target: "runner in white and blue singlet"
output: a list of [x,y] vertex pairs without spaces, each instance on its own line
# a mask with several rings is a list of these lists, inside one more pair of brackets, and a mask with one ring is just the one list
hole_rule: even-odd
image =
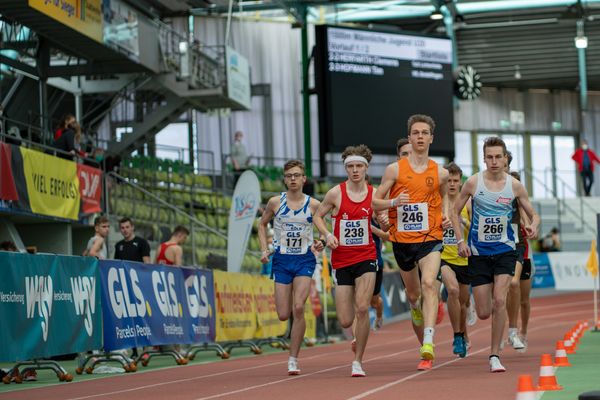
[[298,375],[300,371],[297,360],[301,344],[304,337],[306,325],[304,318],[304,306],[308,297],[311,283],[316,264],[316,259],[313,251],[320,251],[324,248],[322,242],[313,240],[313,216],[320,204],[319,201],[303,193],[302,189],[306,181],[304,165],[300,160],[290,160],[284,166],[284,181],[287,187],[287,191],[270,198],[261,219],[258,229],[259,242],[262,250],[261,263],[266,264],[271,256],[267,240],[267,226],[273,219],[274,235],[274,253],[272,257],[272,272],[275,282],[275,303],[279,319],[283,321],[288,320],[293,313],[293,320],[290,336],[290,354],[288,362],[288,375]]
[[[529,238],[536,236],[539,218],[530,203],[527,192],[522,184],[504,171],[507,160],[507,150],[504,141],[498,137],[489,137],[484,141],[483,152],[486,169],[470,177],[463,186],[451,214],[458,246],[458,252],[461,257],[469,257],[468,268],[478,317],[483,320],[492,316],[491,354],[489,358],[490,372],[504,372],[506,368],[500,363],[499,354],[506,318],[506,300],[510,282],[514,273],[517,257],[515,249],[515,233],[511,225],[513,210],[513,200],[517,200],[522,211],[524,211],[531,222],[523,226]],[[472,216],[467,247],[463,237],[459,216],[469,198],[472,198]]]

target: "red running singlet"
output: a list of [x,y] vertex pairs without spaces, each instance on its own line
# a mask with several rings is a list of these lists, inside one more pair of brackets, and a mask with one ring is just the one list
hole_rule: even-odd
[[157,263],[160,264],[169,265],[173,265],[175,264],[171,261],[167,259],[165,254],[167,249],[172,246],[177,244],[175,243],[169,243],[165,242],[160,245],[159,253],[157,257]]
[[368,190],[366,197],[361,202],[355,202],[350,199],[347,193],[346,181],[340,184],[341,198],[341,203],[337,215],[333,216],[334,235],[338,240],[339,245],[336,249],[332,251],[332,265],[334,269],[337,269],[353,265],[363,261],[373,260],[377,260],[375,245],[372,238],[371,226],[371,222],[373,211],[371,207],[373,187],[367,184]]

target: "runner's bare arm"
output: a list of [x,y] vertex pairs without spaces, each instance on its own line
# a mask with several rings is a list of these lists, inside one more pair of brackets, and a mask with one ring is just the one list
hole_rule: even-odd
[[173,246],[172,247],[174,255],[174,259],[173,264],[177,266],[179,266],[183,265],[183,250],[181,246],[177,245]]
[[388,241],[390,236],[390,235],[387,231],[383,231],[383,230],[373,225],[371,225],[372,233],[384,241]]
[[[315,215],[321,203],[321,202],[316,199],[312,198],[311,197],[310,203],[311,215]],[[323,251],[324,247],[323,243],[319,240],[314,240],[312,245],[311,246],[311,250],[314,252],[318,252]]]
[[396,180],[398,173],[398,164],[394,163],[387,166],[384,172],[381,183],[375,193],[371,206],[374,211],[379,211],[386,210],[392,208],[396,205],[394,199],[391,200],[385,199]]
[[100,250],[101,249],[104,242],[104,238],[98,237],[94,240],[94,242],[88,254],[89,256],[98,257]]
[[270,253],[268,248],[267,231],[267,227],[269,223],[275,215],[275,210],[279,208],[280,200],[278,196],[272,196],[269,200],[261,217],[260,221],[258,225],[258,234],[259,242],[261,250],[261,261],[263,264],[267,263]]
[[[383,231],[387,231],[388,230],[390,226],[389,224],[388,209],[387,209],[379,211],[375,211],[376,216],[375,214],[376,219],[380,226]],[[375,189],[373,192],[372,203],[375,199],[375,197],[376,191],[379,189]]]
[[524,210],[526,215],[530,220],[529,224],[523,225],[526,233],[526,238],[531,239],[537,237],[539,224],[540,224],[540,217],[535,211],[529,200],[528,194],[526,189],[522,183],[517,180],[513,178],[512,185],[513,183],[513,192],[518,200],[520,208]]
[[456,200],[453,207],[450,211],[450,217],[458,244],[458,252],[461,257],[468,257],[470,254],[470,250],[466,244],[463,235],[463,231],[460,216],[462,210],[472,196],[475,189],[477,176],[475,175],[468,179],[462,187],[457,199]]
[[341,193],[339,185],[338,185],[328,191],[313,217],[313,223],[318,230],[322,239],[326,241],[327,246],[333,249],[337,248],[338,242],[334,235],[330,232],[328,230],[324,220],[324,216],[336,209],[341,201]]

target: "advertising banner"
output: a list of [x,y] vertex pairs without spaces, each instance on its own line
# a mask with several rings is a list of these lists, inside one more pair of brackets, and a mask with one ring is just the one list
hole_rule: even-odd
[[[275,304],[274,285],[273,281],[264,276],[250,276],[253,281],[253,296],[256,304],[257,320],[257,330],[254,336],[256,338],[264,338],[281,336],[286,333],[288,322],[279,320]],[[310,309],[310,303],[306,306]]]
[[99,42],[102,42],[102,21],[101,0],[28,0],[29,6],[73,29]]
[[227,46],[226,49],[226,68],[227,90],[227,94],[230,99],[236,102],[241,106],[248,110],[251,110],[251,94],[250,71],[250,67],[246,58],[232,48]]
[[0,283],[0,318],[2,325],[0,332],[0,361],[13,361],[34,359],[98,349],[102,347],[100,291],[97,272],[97,259],[89,257],[74,257],[40,254],[36,255],[7,252],[0,252],[0,263],[3,273]]
[[31,211],[35,213],[69,219],[78,220],[80,202],[79,181],[77,177],[77,168],[74,162],[66,160],[22,147],[21,151],[25,180]]
[[77,220],[81,217],[94,213],[102,212],[102,198],[103,174],[100,169],[81,164],[33,150],[10,144],[0,143],[0,208],[8,209],[72,220]]
[[244,171],[240,177],[237,183],[233,194],[232,203],[229,215],[227,255],[227,270],[230,272],[240,272],[242,261],[247,249],[248,241],[254,220],[256,217],[261,200],[259,180],[254,172],[250,171]]
[[214,277],[216,314],[216,341],[245,340],[253,339],[257,328],[257,318],[256,305],[253,294],[253,277],[245,274],[224,272],[215,270],[213,273]]
[[547,254],[555,284],[556,290],[594,290],[594,279],[586,267],[586,263],[589,256],[589,252],[551,252]]
[[155,345],[182,344],[211,341],[214,336],[214,311],[213,299],[206,285],[210,282],[210,271],[201,273],[176,267],[115,260],[104,260],[99,262],[101,288],[102,292],[104,347],[108,350]]
[[88,214],[97,213],[102,211],[101,205],[102,191],[102,170],[81,164],[77,164],[77,174],[79,181],[79,185],[81,197],[81,214]]
[[215,323],[214,282],[212,271],[192,268],[182,268],[185,290],[185,299],[191,323],[190,339],[190,343],[207,343],[214,342],[216,334]]
[[545,288],[554,287],[555,283],[554,279],[550,265],[550,261],[548,257],[548,253],[534,253],[532,260],[532,288]]

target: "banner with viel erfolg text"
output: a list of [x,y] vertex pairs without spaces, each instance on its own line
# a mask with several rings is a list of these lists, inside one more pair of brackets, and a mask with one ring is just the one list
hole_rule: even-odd
[[256,216],[261,201],[260,186],[258,179],[255,173],[251,171],[245,171],[240,177],[234,190],[229,217],[228,232],[227,257],[227,271],[232,272],[240,272],[241,266],[247,247],[249,238],[254,220]]
[[156,345],[183,344],[214,341],[215,331],[214,297],[211,271],[196,270],[170,266],[142,264],[135,262],[108,260],[99,261],[102,296],[104,344],[106,350]]
[[13,361],[34,359],[98,349],[102,347],[100,291],[97,275],[97,262],[96,258],[36,254],[35,255],[9,252],[0,252],[0,264],[2,268],[2,279],[0,279],[0,319],[2,326],[0,330],[0,361]]

